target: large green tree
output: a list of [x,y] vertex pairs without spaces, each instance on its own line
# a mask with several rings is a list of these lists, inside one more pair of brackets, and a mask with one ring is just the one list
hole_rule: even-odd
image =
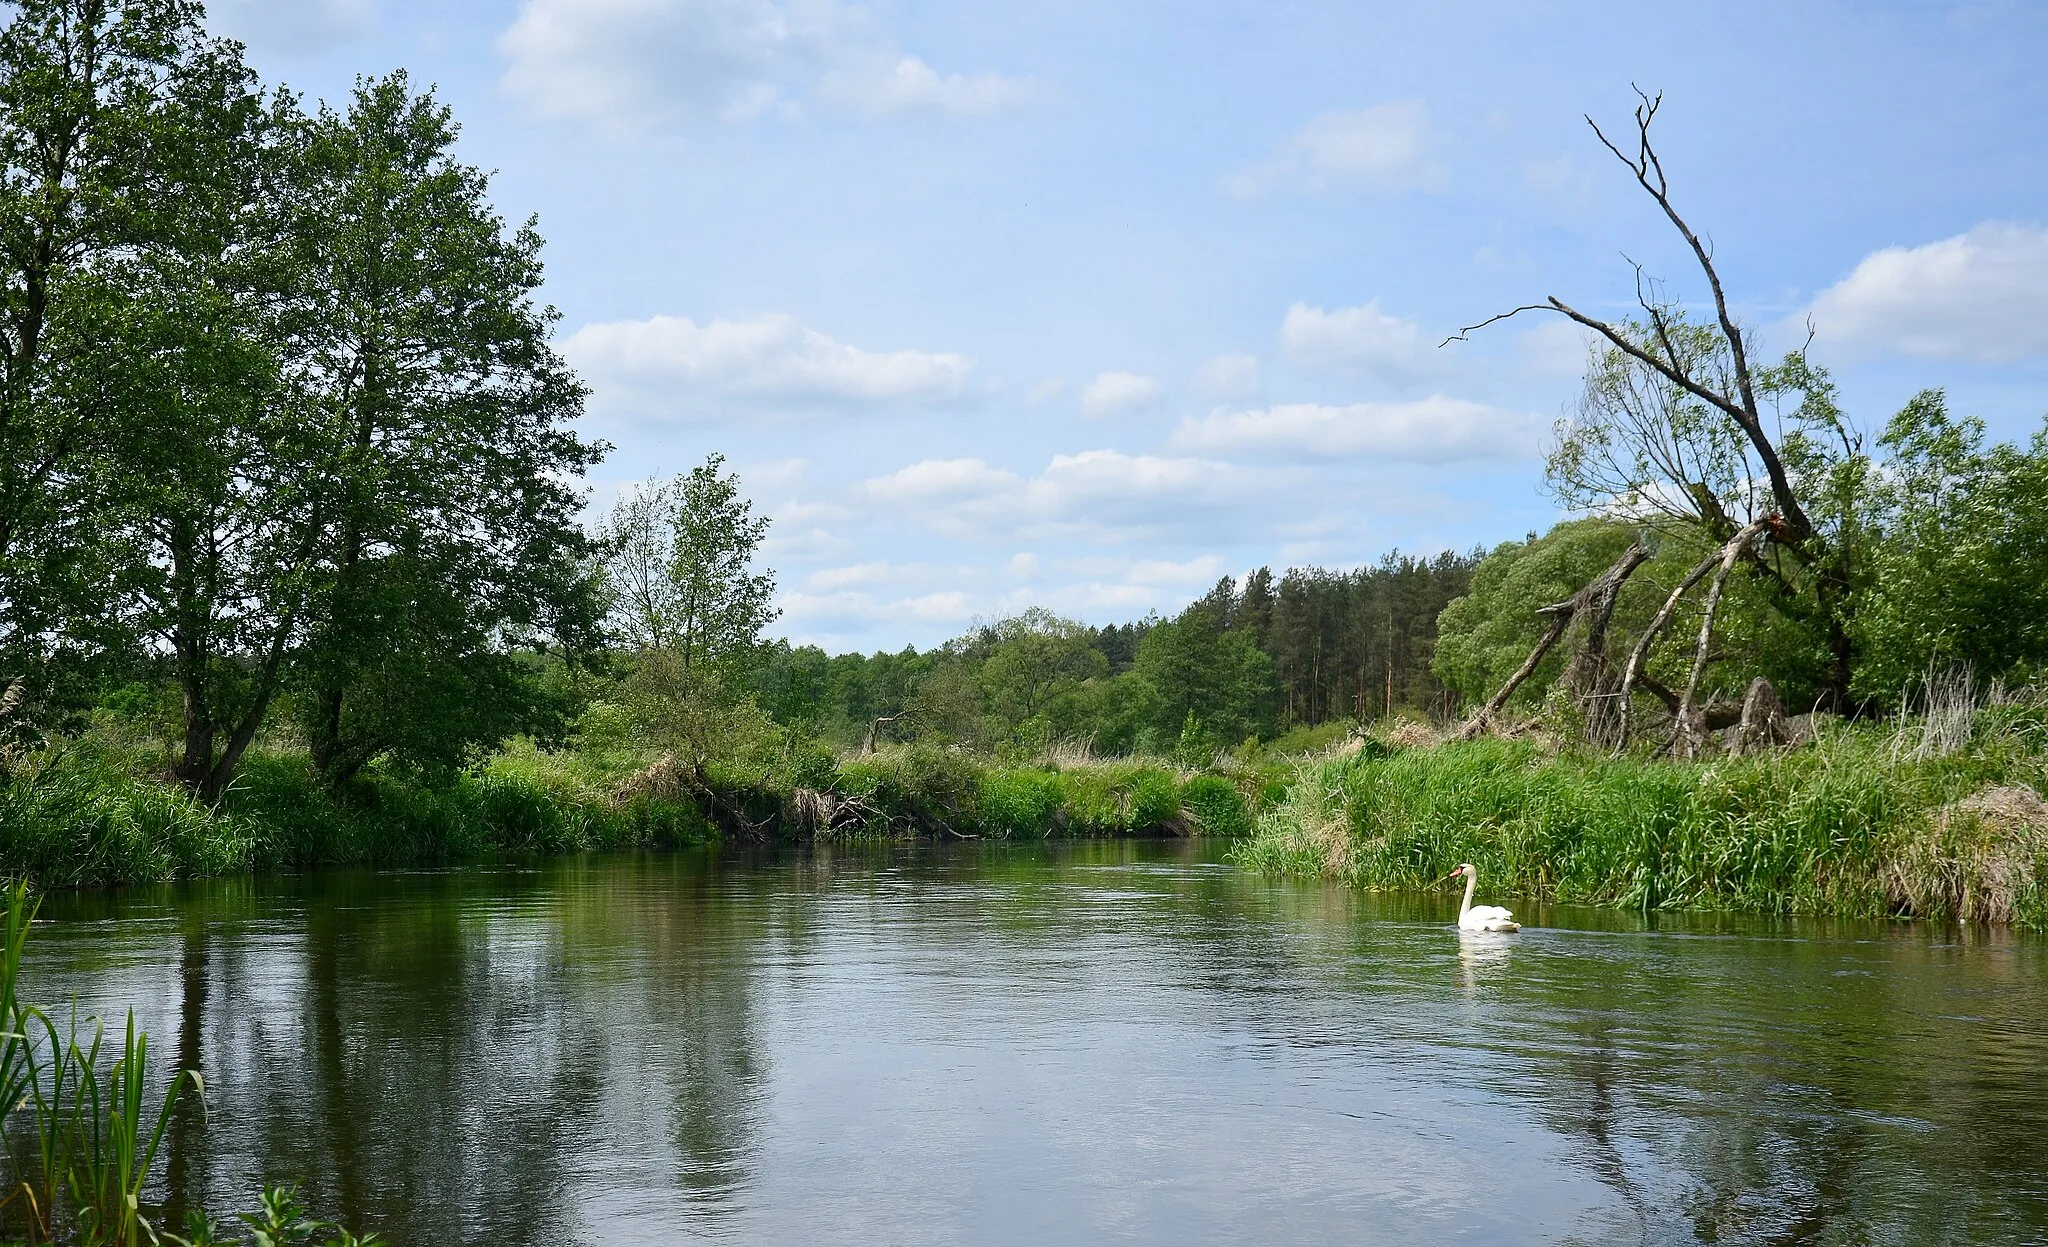
[[137,423],[148,412],[129,401],[120,379],[133,303],[128,287],[135,266],[179,245],[195,172],[203,181],[210,172],[194,161],[189,107],[242,76],[235,47],[206,36],[197,5],[183,0],[24,0],[9,7],[0,34],[0,683],[25,676],[43,688],[73,659],[120,645],[123,619],[112,607],[126,566],[109,526],[106,466],[136,459]]
[[1985,677],[2033,677],[2048,669],[2048,428],[2036,434],[2029,445],[1987,444],[1981,420],[1951,416],[1943,393],[1929,390],[1918,396],[1890,422],[1880,442],[1889,455],[1875,492],[1871,523],[1877,532],[1856,624],[1866,660],[1858,674],[1863,695],[1890,702],[1932,673],[1965,666]]
[[557,313],[538,302],[541,240],[532,223],[510,229],[489,202],[487,177],[453,156],[457,132],[448,108],[399,74],[359,81],[346,111],[323,107],[304,127],[292,185],[295,293],[288,379],[338,446],[332,517],[312,600],[312,628],[296,663],[298,693],[315,765],[330,782],[343,781],[379,755],[446,765],[518,728],[535,708],[510,651],[553,641],[574,648],[592,640],[597,617],[576,484],[603,451],[574,432],[585,392],[550,344]]

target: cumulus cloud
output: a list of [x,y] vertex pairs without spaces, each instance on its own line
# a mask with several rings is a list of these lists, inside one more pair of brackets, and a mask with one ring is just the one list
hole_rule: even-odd
[[1083,389],[1081,396],[1082,414],[1092,419],[1124,414],[1144,409],[1156,403],[1163,393],[1163,386],[1154,378],[1123,371],[1108,371],[1100,374]]
[[925,460],[862,483],[856,492],[872,506],[913,515],[926,526],[948,536],[1005,541],[1046,537],[1082,537],[1099,541],[1149,540],[1167,542],[1201,541],[1227,530],[1230,518],[1258,505],[1269,505],[1276,478],[1269,472],[1198,458],[1137,455],[1104,449],[1054,456],[1044,470],[1032,478],[973,459]]
[[875,117],[920,112],[970,115],[1002,108],[1028,96],[1032,83],[995,74],[944,73],[896,47],[862,7],[831,0],[527,0],[496,45],[507,64],[501,87],[543,115],[584,120],[623,130],[664,129],[699,119],[743,120],[770,110],[798,111],[809,101],[835,110]]
[[1414,402],[1336,405],[1297,403],[1239,412],[1220,411],[1207,417],[1183,419],[1171,439],[1176,448],[1211,453],[1245,453],[1282,457],[1365,457],[1429,465],[1480,459],[1524,459],[1538,453],[1544,429],[1536,418],[1441,395]]
[[1866,256],[1846,278],[1818,295],[1808,312],[1818,341],[1853,357],[1895,353],[1933,359],[1950,358],[2003,362],[2048,354],[2048,230],[1992,221],[1966,233],[1916,247],[1891,247]]
[[644,413],[688,416],[714,410],[939,403],[963,395],[974,365],[965,355],[910,350],[872,351],[846,344],[802,325],[784,313],[747,320],[716,319],[701,325],[688,318],[660,315],[645,320],[596,323],[580,329],[562,343],[563,354],[591,384],[598,404],[615,404]]
[[1288,310],[1281,328],[1281,345],[1289,360],[1304,367],[1345,369],[1364,372],[1396,384],[1409,384],[1427,374],[1435,360],[1434,349],[1416,321],[1384,312],[1377,299],[1360,306],[1333,310],[1296,303]]
[[1355,186],[1389,192],[1413,190],[1442,191],[1445,181],[1444,169],[1431,156],[1429,115],[1420,100],[1386,103],[1361,110],[1337,110],[1318,115],[1291,136],[1266,160],[1240,170],[1227,179],[1227,188],[1243,198],[1279,190],[1318,192]]

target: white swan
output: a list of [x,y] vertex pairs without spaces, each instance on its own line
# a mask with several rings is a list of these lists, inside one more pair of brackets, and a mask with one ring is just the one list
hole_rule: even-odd
[[1451,874],[1451,879],[1462,875],[1467,881],[1458,919],[1460,929],[1496,932],[1514,932],[1521,929],[1509,910],[1503,907],[1491,905],[1473,906],[1472,900],[1476,884],[1476,870],[1471,863],[1461,863]]

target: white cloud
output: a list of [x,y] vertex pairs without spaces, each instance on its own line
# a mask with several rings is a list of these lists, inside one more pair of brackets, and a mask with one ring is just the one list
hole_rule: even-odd
[[563,341],[562,352],[591,385],[596,401],[654,414],[685,416],[732,409],[934,403],[960,398],[974,366],[964,355],[911,350],[867,351],[803,326],[784,313],[748,320],[717,319],[701,325],[687,318],[662,315],[639,321],[604,322],[583,327]]
[[1377,299],[1360,306],[1333,310],[1296,303],[1286,312],[1281,331],[1282,349],[1292,362],[1307,367],[1360,370],[1396,384],[1410,383],[1429,373],[1436,361],[1431,344],[1416,321],[1384,312]]
[[1866,256],[1849,276],[1818,295],[1809,312],[1817,340],[1855,358],[1895,352],[1925,358],[1957,358],[2001,362],[2048,354],[2048,230],[1988,221],[1963,234],[1913,248],[1891,247]]
[[797,112],[808,97],[827,107],[872,117],[918,112],[972,114],[1008,106],[1030,94],[1032,83],[995,74],[944,74],[895,46],[863,7],[832,0],[526,0],[496,45],[508,64],[500,86],[543,115],[580,119],[627,131],[671,128],[697,118],[746,119],[772,109]]
[[1206,396],[1219,399],[1244,399],[1255,395],[1259,388],[1259,363],[1256,357],[1246,354],[1222,354],[1212,358],[1203,365],[1196,376],[1196,388]]
[[955,499],[1010,495],[1022,489],[1022,478],[1013,473],[992,467],[980,459],[953,459],[949,460],[924,460],[864,483],[864,493],[883,502],[928,503]]
[[1360,110],[1330,111],[1313,118],[1279,147],[1267,160],[1238,171],[1225,182],[1230,191],[1245,198],[1281,189],[1314,192],[1354,186],[1386,191],[1443,190],[1445,171],[1431,157],[1428,112],[1419,100],[1383,104]]
[[1081,538],[1105,542],[1145,540],[1171,544],[1208,541],[1228,532],[1231,518],[1269,503],[1276,479],[1273,473],[1205,459],[1142,455],[1102,449],[1053,457],[1041,474],[1028,478],[975,459],[926,460],[861,483],[854,492],[875,508],[911,515],[928,528],[948,536],[1003,542],[1042,538]]
[[1184,419],[1171,438],[1176,448],[1213,453],[1241,452],[1282,457],[1364,457],[1432,465],[1475,459],[1524,459],[1537,454],[1545,428],[1536,418],[1440,395],[1414,402],[1337,405],[1303,403]]
[[1212,585],[1222,574],[1224,566],[1221,558],[1212,554],[1181,561],[1161,560],[1138,560],[1132,563],[1127,574],[1128,582],[1138,585],[1173,587],[1206,587]]
[[1081,397],[1082,414],[1092,419],[1128,413],[1146,408],[1156,403],[1163,393],[1163,388],[1157,380],[1143,375],[1120,371],[1108,371],[1100,374],[1083,389]]
[[216,0],[208,6],[208,23],[216,30],[256,47],[303,55],[321,52],[340,44],[357,41],[374,33],[380,18],[373,0]]
[[957,73],[942,75],[917,56],[903,55],[892,64],[872,63],[837,68],[827,73],[818,86],[819,98],[851,112],[877,117],[920,112],[966,115],[994,112],[1027,99],[1033,92],[1033,83],[992,73],[969,76]]

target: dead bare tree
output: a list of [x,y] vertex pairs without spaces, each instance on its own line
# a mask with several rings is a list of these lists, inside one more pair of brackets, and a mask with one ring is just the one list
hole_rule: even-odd
[[1623,327],[1587,314],[1552,295],[1542,304],[1525,304],[1462,329],[1449,340],[1463,340],[1474,331],[1526,312],[1556,312],[1593,332],[1615,349],[1731,419],[1743,434],[1767,476],[1777,508],[1785,522],[1787,544],[1796,547],[1811,538],[1815,530],[1794,488],[1780,452],[1767,430],[1745,337],[1731,314],[1723,285],[1710,249],[1677,211],[1670,198],[1668,179],[1649,135],[1663,98],[1638,91],[1636,155],[1629,155],[1613,142],[1589,115],[1586,119],[1600,143],[1625,165],[1689,246],[1712,291],[1717,327],[1730,357],[1730,374],[1720,386],[1698,375],[1699,351],[1679,349],[1675,308],[1650,297],[1638,265],[1637,300],[1648,319],[1649,343],[1640,342]]
[[[1670,621],[1683,597],[1713,568],[1728,561],[1732,551],[1738,553],[1756,540],[1775,520],[1776,516],[1765,516],[1743,527],[1723,546],[1698,562],[1673,589],[1631,650],[1617,694],[1620,707],[1619,743],[1625,744],[1629,736],[1631,724],[1631,694],[1643,678],[1644,663],[1649,651]],[[1682,699],[1674,708],[1674,715],[1685,707]]]
[[894,714],[879,716],[873,719],[866,732],[858,756],[867,756],[876,753],[879,731],[883,726],[894,723],[908,716],[913,712],[906,710]]
[[[1526,312],[1557,313],[1595,334],[1605,353],[1589,373],[1584,439],[1559,448],[1582,493],[1602,493],[1626,510],[1630,502],[1699,531],[1718,547],[1681,580],[1631,651],[1619,687],[1605,693],[1618,704],[1623,743],[1631,726],[1629,704],[1635,689],[1652,687],[1644,663],[1685,596],[1713,573],[1687,686],[1672,706],[1680,724],[1673,745],[1686,753],[1705,747],[1705,716],[1698,703],[1718,615],[1733,568],[1744,560],[1793,611],[1802,592],[1761,549],[1774,546],[1807,570],[1835,659],[1825,701],[1846,709],[1851,655],[1845,616],[1847,571],[1839,556],[1823,557],[1815,524],[1795,485],[1795,474],[1768,426],[1762,399],[1790,391],[1825,394],[1825,376],[1807,368],[1796,353],[1775,369],[1756,368],[1750,343],[1735,320],[1711,249],[1672,203],[1669,180],[1650,135],[1663,98],[1638,91],[1635,140],[1625,148],[1586,118],[1600,144],[1624,165],[1684,241],[1712,293],[1712,322],[1691,320],[1634,266],[1641,321],[1608,321],[1586,313],[1555,296],[1508,310],[1459,330],[1445,344]],[[1478,732],[1563,635],[1562,615],[1551,614],[1551,627],[1508,686],[1466,725],[1465,735]],[[1605,655],[1581,650],[1574,694],[1586,702],[1586,670],[1604,671]],[[1768,505],[1758,505],[1757,476],[1768,483]],[[1592,728],[1612,717],[1596,713],[1587,720]],[[1611,435],[1630,443],[1619,448],[1601,439]],[[1859,453],[1845,433],[1844,453]],[[1583,430],[1566,423],[1560,437]]]

